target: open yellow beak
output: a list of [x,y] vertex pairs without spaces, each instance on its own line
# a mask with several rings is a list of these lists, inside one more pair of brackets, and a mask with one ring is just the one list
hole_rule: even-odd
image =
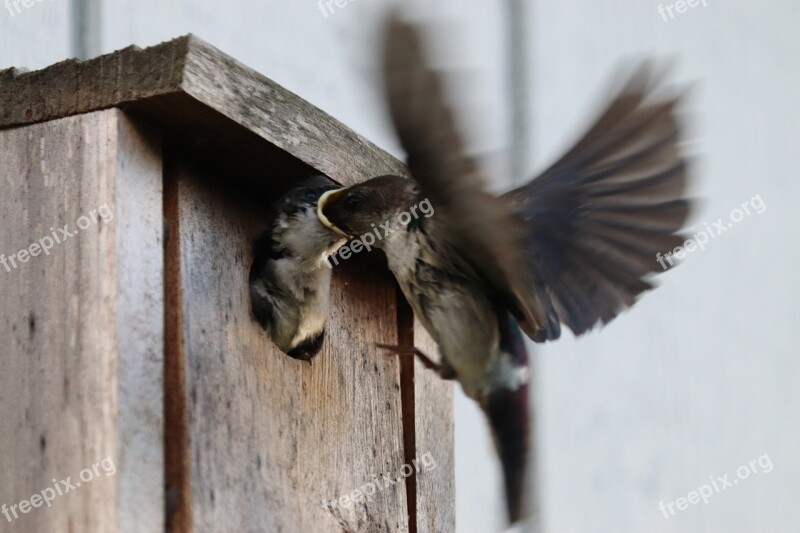
[[343,188],[328,191],[323,194],[318,201],[317,212],[318,218],[323,225],[341,236],[349,239],[350,235],[345,232],[332,223],[323,212],[325,204],[332,198],[343,193],[347,189]]

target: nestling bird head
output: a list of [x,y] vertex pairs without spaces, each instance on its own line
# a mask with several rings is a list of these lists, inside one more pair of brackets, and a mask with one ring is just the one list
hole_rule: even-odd
[[304,179],[295,187],[279,199],[275,207],[278,212],[289,214],[295,214],[302,211],[315,210],[319,199],[326,192],[340,188],[333,180],[321,175],[317,175]]
[[337,184],[325,176],[315,176],[306,179],[280,199],[273,208],[276,212],[273,231],[271,237],[280,249],[289,255],[305,257],[313,262],[332,253],[345,242],[341,236],[332,233],[320,223],[316,216],[317,204],[324,193],[340,188]]
[[372,232],[382,224],[390,223],[395,225],[399,214],[406,212],[417,202],[420,192],[418,185],[411,179],[390,175],[373,178],[365,182],[349,187],[326,192],[319,200],[317,214],[323,224],[338,234],[352,238]]

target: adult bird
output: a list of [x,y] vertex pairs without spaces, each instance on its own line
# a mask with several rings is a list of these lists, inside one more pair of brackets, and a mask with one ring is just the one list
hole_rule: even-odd
[[[414,352],[444,377],[458,379],[465,393],[479,403],[489,420],[504,473],[508,512],[511,523],[523,518],[528,429],[528,357],[520,330],[537,343],[559,338],[563,324],[577,336],[608,322],[634,303],[641,293],[653,287],[648,275],[662,270],[655,256],[684,242],[677,233],[689,214],[689,203],[684,197],[688,167],[679,147],[681,132],[676,114],[680,98],[673,93],[657,98],[658,78],[648,63],[635,70],[584,135],[556,162],[535,179],[499,197],[486,193],[484,176],[476,161],[468,155],[443,92],[442,76],[428,66],[417,30],[393,17],[389,22],[384,57],[384,79],[390,113],[413,179],[385,175],[348,188],[327,192],[318,204],[318,216],[331,230],[350,237],[368,233],[380,224],[392,220],[394,229],[375,243],[385,252],[390,268],[419,320],[437,342],[442,356],[437,364],[414,347],[389,347],[398,352]],[[400,216],[426,198],[435,206],[435,215],[424,219]]]

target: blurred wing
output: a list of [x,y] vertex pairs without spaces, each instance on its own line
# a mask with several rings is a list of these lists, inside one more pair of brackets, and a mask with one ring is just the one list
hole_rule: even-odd
[[[437,210],[430,223],[436,226],[450,250],[460,254],[482,279],[502,295],[510,295],[510,287],[523,284],[521,264],[523,259],[518,244],[524,237],[519,220],[509,210],[506,202],[486,192],[484,177],[476,161],[467,154],[452,112],[445,99],[442,74],[430,68],[417,29],[395,18],[388,21],[384,63],[384,79],[390,114],[402,146],[406,152],[409,171]],[[533,317],[543,316],[543,308],[526,307],[522,314]],[[539,304],[535,299],[530,304]]]
[[590,331],[598,322],[605,324],[635,302],[638,294],[653,287],[644,277],[650,273],[664,270],[655,255],[671,250],[684,241],[677,233],[689,214],[689,202],[683,197],[687,181],[687,163],[679,151],[680,131],[675,114],[680,98],[674,95],[656,102],[649,102],[655,83],[650,64],[640,67],[587,133],[556,163],[536,179],[502,196],[525,222],[524,260],[527,279],[520,285],[515,283],[512,288],[517,300],[538,300],[547,311],[548,321],[543,330],[539,316],[519,316],[521,327],[535,340],[556,339],[560,334],[560,322],[566,325],[577,335]]

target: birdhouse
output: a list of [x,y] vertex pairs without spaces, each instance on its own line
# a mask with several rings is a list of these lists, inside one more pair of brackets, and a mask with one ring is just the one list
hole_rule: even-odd
[[4,345],[0,378],[0,465],[3,532],[147,532],[454,531],[452,387],[409,356],[386,355],[375,344],[413,345],[436,352],[379,259],[355,257],[334,268],[326,341],[313,363],[291,359],[277,349],[252,316],[247,288],[253,243],[264,228],[264,207],[301,179],[316,172],[347,186],[377,175],[406,173],[403,164],[319,109],[199,39],[190,35],[147,49],[129,48],[85,62],[66,61],[33,73],[11,69],[0,73],[0,329]]

